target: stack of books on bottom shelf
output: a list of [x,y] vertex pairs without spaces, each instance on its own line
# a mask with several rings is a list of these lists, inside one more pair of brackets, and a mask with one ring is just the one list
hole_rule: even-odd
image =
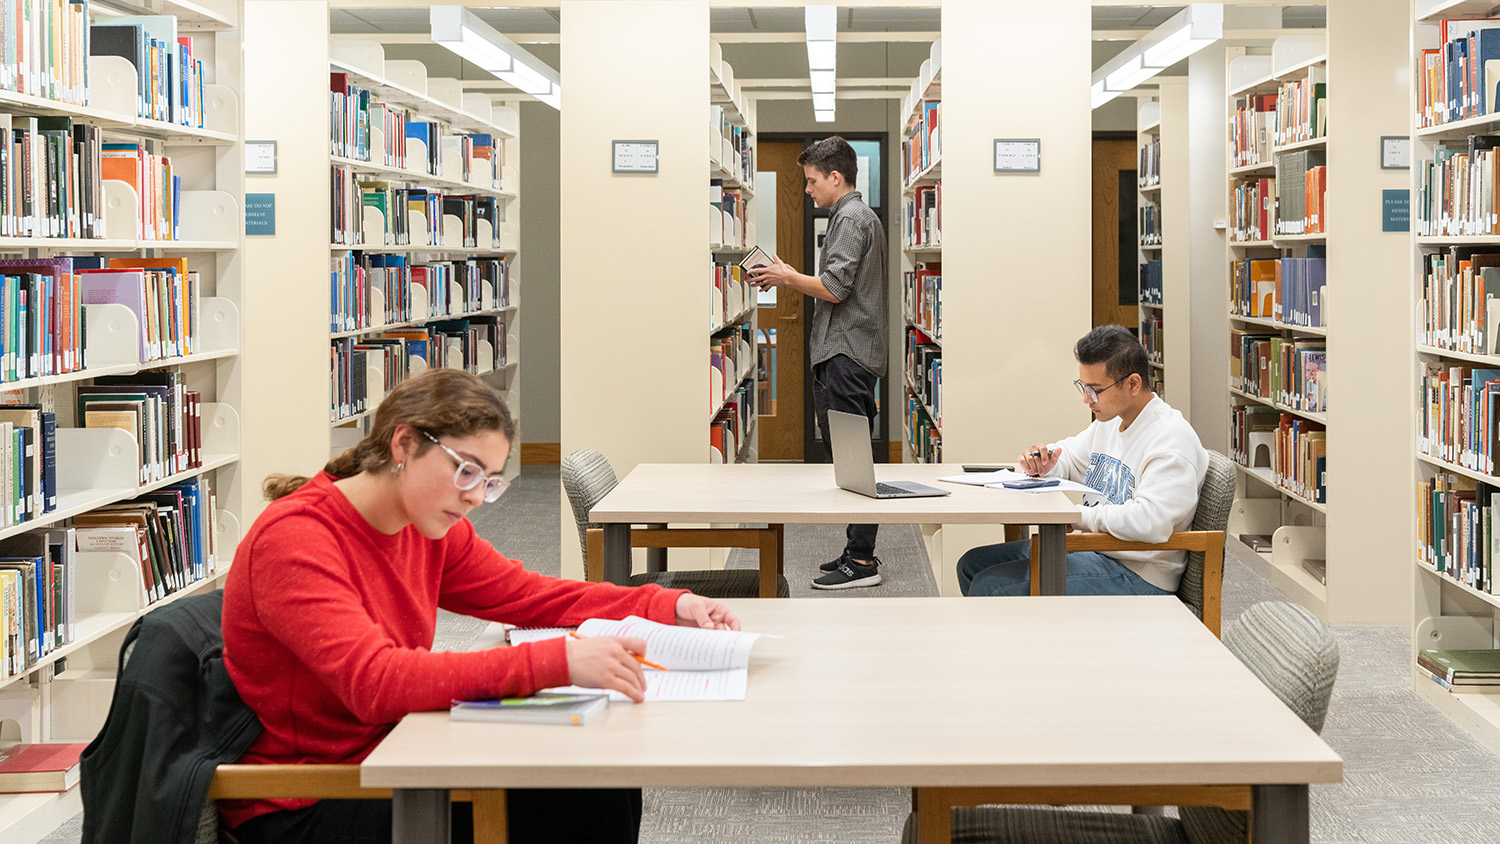
[[1476,693],[1500,693],[1500,650],[1489,649],[1471,650],[1420,649],[1417,656],[1417,668],[1439,685],[1455,694]]
[[79,761],[87,743],[16,743],[0,750],[0,793],[61,792],[71,789],[79,783]]
[[710,424],[709,445],[718,452],[716,456],[719,462],[732,463],[742,450],[753,419],[752,391],[756,387],[747,381],[739,384]]

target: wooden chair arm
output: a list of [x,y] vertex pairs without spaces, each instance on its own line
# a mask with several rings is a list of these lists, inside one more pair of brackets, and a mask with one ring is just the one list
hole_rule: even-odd
[[599,528],[591,528],[586,530],[586,547],[585,576],[587,581],[597,583],[603,581],[603,530]]

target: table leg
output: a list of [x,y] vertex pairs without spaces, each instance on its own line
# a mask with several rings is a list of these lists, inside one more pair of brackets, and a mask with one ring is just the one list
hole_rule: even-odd
[[[658,574],[667,572],[667,547],[648,548],[646,552],[646,572]],[[647,528],[665,530],[668,526],[664,523],[653,523],[646,525]]]
[[768,525],[766,529],[758,531],[759,539],[758,556],[759,578],[759,598],[777,598],[778,576],[782,566],[780,554],[780,533],[775,526]]
[[631,570],[631,550],[630,545],[631,525],[622,523],[605,523],[603,527],[603,550],[602,573],[604,582],[620,584],[627,583]]
[[1308,844],[1310,832],[1309,823],[1309,789],[1306,784],[1296,785],[1265,785],[1252,787],[1251,840],[1255,844]]
[[1058,524],[1039,525],[1039,546],[1040,587],[1039,595],[1066,595],[1066,530],[1064,525]]
[[394,789],[392,795],[392,844],[448,844],[451,840],[450,809],[450,792],[446,789]]

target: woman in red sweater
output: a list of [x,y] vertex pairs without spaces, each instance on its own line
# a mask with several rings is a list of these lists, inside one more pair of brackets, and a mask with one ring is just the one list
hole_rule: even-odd
[[[226,664],[235,686],[266,728],[241,760],[245,763],[360,763],[407,712],[446,709],[452,700],[524,695],[551,686],[574,684],[616,690],[640,702],[646,686],[636,654],[644,654],[645,642],[632,638],[563,639],[474,652],[432,652],[437,609],[525,626],[575,625],[590,617],[622,618],[633,613],[662,623],[738,629],[738,621],[725,605],[681,590],[596,584],[541,576],[506,558],[476,534],[466,516],[475,506],[498,498],[508,484],[501,474],[515,436],[515,423],[497,392],[472,374],[441,368],[410,379],[395,388],[379,406],[370,434],[312,478],[271,476],[263,486],[270,504],[240,543],[226,584],[223,620]],[[375,800],[262,800],[225,802],[220,812],[242,842],[389,842],[390,802]],[[636,841],[640,819],[640,790],[537,790],[508,792],[510,841]]]

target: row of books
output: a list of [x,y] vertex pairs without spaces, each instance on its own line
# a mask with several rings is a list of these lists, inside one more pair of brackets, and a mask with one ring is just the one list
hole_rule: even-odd
[[926,334],[941,343],[942,333],[942,276],[941,261],[917,262],[913,269],[903,272],[903,296],[904,310],[908,318]]
[[1276,218],[1276,181],[1274,177],[1262,177],[1233,182],[1229,212],[1229,238],[1231,242],[1259,242],[1270,240]]
[[1152,187],[1160,184],[1160,165],[1161,143],[1159,136],[1152,135],[1149,142],[1141,145],[1138,150],[1137,184],[1141,187]]
[[[330,155],[404,169],[406,157],[406,124],[411,118],[409,111],[372,100],[372,91],[353,84],[346,73],[330,72]],[[373,150],[375,127],[381,132],[381,149]]]
[[1164,364],[1164,320],[1161,311],[1143,311],[1139,329],[1139,339],[1146,351],[1149,361],[1158,364]]
[[[460,241],[456,244],[468,248],[494,248],[493,235],[502,219],[500,207],[496,197],[446,193],[427,189],[402,187],[389,182],[365,180],[349,167],[335,165],[330,168],[332,183],[331,243],[338,245],[406,246],[411,245],[443,246],[448,233],[445,216],[458,218]],[[365,231],[365,208],[372,208],[380,213],[383,228],[379,231]],[[411,212],[419,212],[425,229],[411,231]]]
[[1327,232],[1326,191],[1326,151],[1319,149],[1307,149],[1276,155],[1276,186],[1277,199],[1274,214],[1273,232],[1278,235],[1299,235]]
[[1144,246],[1162,245],[1162,219],[1159,205],[1151,202],[1144,202],[1138,210],[1138,231],[1139,243]]
[[1230,117],[1229,135],[1232,167],[1243,167],[1271,162],[1277,125],[1277,93],[1251,95],[1234,99],[1233,112]]
[[709,427],[709,445],[718,451],[719,455],[725,463],[734,462],[736,457],[744,448],[755,414],[753,401],[756,385],[748,380],[735,386],[722,407],[711,421]]
[[9,527],[39,519],[57,508],[56,451],[56,415],[35,404],[0,405],[0,526]]
[[1163,259],[1157,258],[1140,263],[1139,274],[1138,302],[1143,305],[1162,306],[1164,298],[1163,283]]
[[1500,310],[1496,310],[1496,297],[1500,295],[1500,253],[1469,253],[1465,250],[1422,253],[1421,322],[1418,329],[1418,344],[1473,354],[1495,354],[1500,345]]
[[[139,481],[144,484],[160,481],[171,475],[201,467],[203,462],[202,415],[202,397],[200,392],[187,389],[184,377],[178,370],[96,378],[93,384],[76,387],[76,425],[83,428],[120,428],[131,434],[139,448]],[[45,430],[45,419],[35,419],[35,411],[27,411],[33,414],[33,422]],[[39,458],[38,471],[45,460],[45,448]]]
[[32,3],[19,0],[8,0],[3,11],[5,25],[0,30],[0,86],[6,90],[78,105],[87,104],[87,74],[86,59],[91,53],[90,9],[88,3],[65,3],[60,0]]
[[904,341],[905,358],[905,370],[909,388],[927,407],[933,422],[940,428],[942,420],[942,349],[917,328],[907,328]]
[[723,180],[710,180],[710,243],[732,248],[744,248],[750,245],[746,239],[748,230],[749,214],[745,192],[740,188],[725,187]]
[[90,43],[84,52],[88,55],[120,56],[130,62],[135,70],[137,81],[137,117],[201,128],[204,124],[204,90],[205,77],[203,63],[194,57],[191,37],[179,37],[177,19],[171,15],[134,15],[102,18],[90,28]]
[[1329,400],[1326,374],[1326,342],[1321,338],[1290,339],[1277,335],[1258,334],[1240,330],[1231,330],[1231,383],[1245,393],[1308,413],[1327,413]]
[[1231,299],[1232,315],[1272,319],[1285,324],[1306,327],[1326,327],[1326,259],[1323,246],[1308,246],[1308,256],[1303,258],[1289,257],[1274,259],[1235,260],[1231,264]]
[[711,262],[711,281],[709,317],[710,330],[718,330],[727,320],[736,318],[748,311],[755,302],[755,292],[748,282],[748,271],[735,262]]
[[939,246],[942,241],[942,184],[940,180],[936,185],[925,185],[916,187],[913,192],[913,196],[904,200],[904,242],[909,246],[916,247]]
[[722,105],[710,105],[710,139],[719,154],[712,159],[720,162],[742,185],[753,185],[755,177],[755,151],[754,136],[747,127],[736,125],[729,119]]
[[1417,556],[1421,562],[1465,585],[1482,592],[1494,594],[1493,564],[1500,542],[1494,518],[1496,488],[1454,473],[1439,472],[1432,479],[1419,481],[1417,485]]
[[1500,182],[1496,178],[1496,147],[1500,145],[1500,135],[1470,135],[1465,147],[1441,145],[1435,148],[1432,158],[1418,162],[1416,198],[1416,231],[1419,236],[1474,236],[1500,233]]
[[941,160],[940,126],[941,100],[923,100],[915,111],[903,134],[902,149],[904,168],[904,182],[909,184],[913,178]]
[[709,339],[708,358],[710,378],[709,401],[710,412],[717,413],[727,399],[735,394],[740,384],[742,373],[755,362],[755,353],[749,325],[735,327],[730,331]]
[[[1326,431],[1323,425],[1266,407],[1248,405],[1232,407],[1231,412],[1231,450],[1240,464],[1255,469],[1270,468],[1273,482],[1280,488],[1317,503],[1326,503],[1326,460],[1327,446]],[[1263,461],[1268,454],[1271,460],[1268,464]]]
[[1500,57],[1500,32],[1494,31],[1500,24],[1497,20],[1474,19],[1470,20],[1443,20],[1439,22],[1440,47],[1421,50],[1418,61],[1417,100],[1417,126],[1421,128],[1496,113],[1495,93],[1500,79],[1500,65],[1489,64]]
[[0,540],[0,676],[19,675],[61,647],[76,642],[79,604],[75,594],[90,585],[77,583],[79,553],[119,553],[127,555],[140,569],[140,603],[147,606],[214,574],[218,568],[216,495],[208,479],[196,478],[73,517],[69,527],[34,530]]
[[[0,113],[0,236],[96,238],[105,236],[102,173],[103,146],[101,129],[90,124],[76,123],[69,117],[26,117]],[[119,172],[112,172],[110,178],[119,178]]]
[[1490,649],[1420,649],[1417,655],[1417,669],[1449,692],[1456,694],[1500,692],[1500,650]]
[[908,445],[911,449],[917,462],[928,463],[942,463],[942,439],[940,429],[931,417],[921,398],[909,389],[906,392],[906,410],[905,427]]
[[1418,447],[1421,453],[1486,474],[1496,474],[1496,455],[1500,448],[1500,369],[1455,365],[1426,364],[1419,382]]
[[[509,362],[509,324],[495,315],[472,315],[460,319],[444,320],[421,326],[392,329],[372,337],[333,339],[330,348],[331,422],[346,419],[375,409],[384,394],[410,375],[431,368],[457,368],[476,374],[506,366]],[[378,383],[372,383],[369,374],[373,370],[379,374]]]
[[1277,146],[1283,146],[1327,136],[1327,67],[1319,64],[1308,67],[1304,78],[1282,82],[1275,103],[1276,113],[1274,138]]

